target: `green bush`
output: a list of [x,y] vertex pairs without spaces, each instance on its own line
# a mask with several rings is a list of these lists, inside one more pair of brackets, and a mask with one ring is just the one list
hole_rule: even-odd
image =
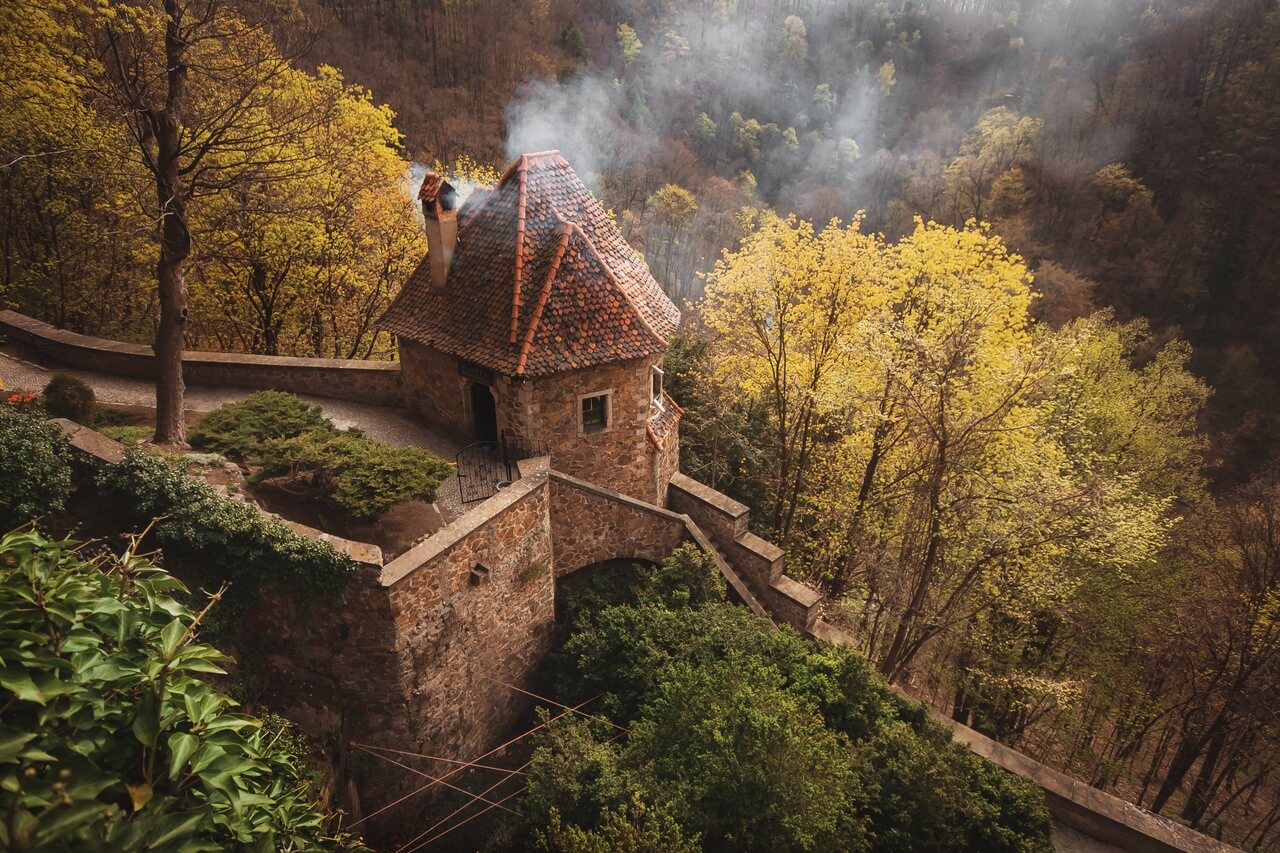
[[297,437],[268,443],[260,455],[265,475],[287,472],[296,477],[307,477],[331,496],[336,503],[359,519],[373,519],[400,503],[417,499],[434,502],[437,487],[451,473],[451,466],[429,452],[414,448],[397,448],[388,446],[351,432],[313,431]]
[[279,522],[265,518],[254,506],[226,499],[207,484],[188,478],[183,467],[174,467],[133,447],[122,462],[104,467],[96,480],[106,500],[129,513],[128,522],[140,528],[158,519],[151,531],[162,547],[232,583],[230,594],[236,598],[251,595],[263,582],[274,579],[283,582],[287,588],[301,595],[318,593],[335,594],[341,590],[355,570],[355,564],[326,543],[297,534]]
[[[707,851],[1051,851],[1050,822],[1040,790],[952,743],[946,730],[929,720],[923,707],[899,697],[856,652],[807,641],[788,629],[776,630],[745,609],[706,596],[702,606],[689,606],[695,596],[676,571],[668,571],[665,590],[660,567],[633,574],[628,603],[578,612],[568,640],[552,657],[550,668],[557,700],[569,706],[590,701],[591,720],[562,718],[538,733],[521,817],[509,823],[507,849],[584,850],[618,827],[620,810],[635,802],[675,822],[676,838],[698,837]],[[663,563],[687,568],[695,590],[706,575],[685,552]]]
[[71,487],[71,469],[68,442],[61,430],[35,413],[0,404],[0,529],[6,530],[35,518],[62,511]]
[[134,553],[88,558],[76,543],[50,541],[31,531],[0,538],[0,649],[5,665],[0,681],[0,792],[0,849],[17,850],[191,851],[196,850],[361,850],[358,840],[325,830],[328,819],[315,803],[320,792],[298,774],[297,756],[253,717],[231,712],[235,703],[204,682],[205,674],[222,674],[227,657],[196,639],[204,613],[196,616],[173,597],[187,592],[175,578]]
[[319,408],[283,392],[258,392],[243,401],[223,406],[200,421],[190,438],[195,446],[222,452],[235,460],[263,466],[262,477],[283,474],[307,479],[357,519],[373,519],[400,503],[417,499],[433,502],[438,485],[451,474],[451,466],[431,453],[416,448],[394,448],[367,438],[355,430],[337,431]]
[[95,407],[95,396],[91,387],[85,382],[77,377],[67,374],[60,373],[54,375],[46,385],[43,391],[44,405],[47,412],[54,417],[64,418],[88,425],[92,423]]
[[323,415],[319,406],[308,403],[291,394],[274,391],[260,391],[242,401],[226,404],[202,418],[188,436],[193,446],[216,451],[239,461],[251,461],[265,443],[272,440],[292,438],[314,430],[335,432],[331,422]]
[[680,545],[658,565],[617,563],[593,569],[585,580],[565,587],[557,592],[558,619],[573,624],[580,616],[622,604],[635,604],[642,600],[656,601],[669,608],[693,607],[726,600],[727,585],[714,559],[691,541]]

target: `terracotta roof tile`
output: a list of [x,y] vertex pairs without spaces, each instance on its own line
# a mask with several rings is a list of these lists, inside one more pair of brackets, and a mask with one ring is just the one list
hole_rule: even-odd
[[442,188],[446,185],[445,177],[434,171],[427,171],[425,175],[418,195],[418,199],[429,203],[434,203],[437,199]]
[[671,434],[680,420],[684,410],[664,390],[663,395],[664,405],[663,410],[654,414],[646,424],[646,436],[651,447],[656,450],[662,450],[667,439]]
[[508,375],[545,375],[597,364],[661,353],[679,322],[679,314],[648,269],[558,151],[524,155],[513,162],[493,191],[472,193],[460,211],[458,241],[445,287],[432,288],[427,262],[421,264],[379,322],[379,327]]

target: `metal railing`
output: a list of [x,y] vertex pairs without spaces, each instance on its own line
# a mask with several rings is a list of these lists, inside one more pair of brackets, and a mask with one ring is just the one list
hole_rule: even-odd
[[498,441],[475,442],[459,451],[455,456],[461,503],[465,504],[486,499],[496,494],[498,490],[519,479],[518,461],[545,454],[545,450],[539,445],[504,430]]

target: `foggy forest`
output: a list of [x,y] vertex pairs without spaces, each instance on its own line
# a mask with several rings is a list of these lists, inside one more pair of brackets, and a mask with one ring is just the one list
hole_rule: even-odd
[[[1079,847],[1039,785],[974,757],[931,714],[1133,807],[1196,850],[1280,850],[1280,3],[1269,0],[225,0],[5,0],[0,14],[0,241],[0,466],[0,646],[0,845],[10,849],[416,849],[586,851],[1121,850],[1121,841]],[[273,698],[271,649],[246,639],[265,624],[250,602],[284,578],[326,601],[356,569],[185,483],[193,469],[232,506],[310,503],[292,522],[378,544],[389,559],[431,539],[397,532],[415,512],[447,514],[439,497],[466,475],[463,455],[387,442],[371,424],[270,390],[203,403],[183,353],[400,363],[408,378],[410,352],[380,319],[427,271],[433,179],[456,191],[461,243],[529,153],[558,150],[681,315],[652,392],[679,410],[678,470],[750,512],[750,533],[782,550],[786,575],[821,595],[821,620],[848,643],[761,628],[711,558],[683,545],[653,566],[612,566],[580,583],[554,576],[554,645],[521,691],[527,742],[478,758],[368,729],[369,717],[301,718]],[[58,366],[55,349],[25,339],[8,317],[153,350],[152,398],[125,401],[95,365]],[[469,765],[401,821],[359,783],[374,765],[416,788],[455,768]],[[128,446],[101,474],[89,475],[51,418],[66,419]],[[465,583],[490,583],[478,563]]]

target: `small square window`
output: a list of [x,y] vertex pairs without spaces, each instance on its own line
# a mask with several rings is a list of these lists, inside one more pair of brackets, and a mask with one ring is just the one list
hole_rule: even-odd
[[601,394],[593,396],[583,397],[581,401],[581,421],[583,433],[593,433],[605,430],[608,425],[608,394]]

